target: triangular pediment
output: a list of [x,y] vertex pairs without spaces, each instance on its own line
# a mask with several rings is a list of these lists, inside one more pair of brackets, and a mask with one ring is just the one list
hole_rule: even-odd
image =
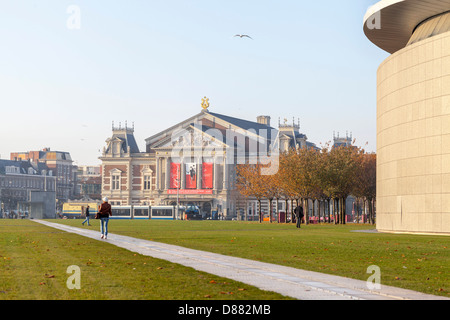
[[168,128],[165,130],[146,139],[145,139],[147,147],[152,149],[161,147],[167,145],[171,141],[173,136],[175,132],[188,128],[192,123],[198,123],[204,117],[205,113],[201,113],[196,115],[190,118],[189,118],[178,124]]
[[199,147],[208,148],[225,148],[230,147],[245,150],[258,143],[269,144],[273,143],[273,138],[278,135],[278,131],[269,126],[258,123],[209,112],[202,112],[149,138],[146,139],[147,152],[154,150],[167,151],[174,148]]
[[141,171],[142,174],[153,174],[153,170],[147,165],[145,165],[143,169]]
[[226,144],[220,140],[223,136],[221,131],[215,129],[209,128],[203,132],[204,127],[194,125],[190,125],[185,129],[174,131],[170,137],[166,137],[153,146],[153,149],[162,149],[185,148],[193,147],[200,148],[198,147],[205,148],[212,147],[217,148],[226,147]]
[[117,174],[121,174],[123,171],[119,169],[115,168],[109,171],[111,175]]

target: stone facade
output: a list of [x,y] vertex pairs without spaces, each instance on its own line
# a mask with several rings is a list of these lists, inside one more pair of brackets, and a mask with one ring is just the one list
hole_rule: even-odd
[[77,191],[76,182],[77,171],[76,166],[74,166],[69,152],[55,151],[50,150],[50,148],[45,148],[39,151],[17,152],[11,153],[10,158],[12,160],[20,160],[29,161],[36,164],[45,164],[56,178],[56,196],[59,206],[76,196]]
[[[52,170],[42,163],[34,163],[27,161],[0,160],[0,218],[17,217],[27,212],[29,217],[38,218],[46,217],[47,218],[55,218],[56,213],[55,209],[56,199],[56,178],[53,174]],[[42,214],[43,206],[47,209],[46,213]]]
[[[377,97],[377,228],[381,231],[450,234],[450,13],[445,13],[416,23],[417,27],[407,45],[396,51],[382,63],[378,70],[377,81],[378,90]],[[395,8],[387,7],[381,10],[381,18],[388,22],[388,16],[402,10],[412,10],[413,1],[405,1]],[[383,27],[382,29],[373,31],[375,35],[372,40],[384,48]],[[439,10],[437,1],[434,10]],[[415,9],[418,15],[422,10]]]
[[[270,117],[262,116],[255,122],[218,114],[203,110],[202,112],[182,122],[146,139],[146,152],[140,152],[133,135],[134,128],[113,127],[113,135],[107,140],[102,156],[102,196],[107,196],[113,205],[174,205],[178,203],[182,206],[197,205],[205,218],[215,214],[230,218],[235,217],[243,206],[251,207],[255,203],[245,201],[236,190],[236,165],[267,153],[269,146],[278,148],[279,132],[270,126]],[[306,142],[306,136],[299,134],[296,126],[294,136]],[[253,146],[258,146],[256,153]],[[291,144],[299,143],[299,140]]]
[[378,229],[385,230],[450,233],[450,32],[414,44],[394,54],[381,65],[378,72],[378,123],[377,128],[378,152],[377,207]]

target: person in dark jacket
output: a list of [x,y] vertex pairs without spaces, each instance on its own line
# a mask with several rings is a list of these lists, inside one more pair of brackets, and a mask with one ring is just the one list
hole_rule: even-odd
[[85,217],[86,217],[85,219],[82,223],[83,226],[86,221],[89,227],[90,225],[90,221],[89,223],[90,215],[89,210],[90,208],[88,204],[85,211]]
[[295,210],[296,220],[297,220],[296,227],[299,228],[301,227],[301,221],[303,218],[304,217],[303,208],[302,206],[297,206]]
[[103,197],[103,202],[99,208],[99,210],[97,214],[100,220],[101,234],[101,238],[103,239],[107,239],[109,217],[113,215],[112,214],[111,206],[108,202],[108,198],[106,196],[104,199]]

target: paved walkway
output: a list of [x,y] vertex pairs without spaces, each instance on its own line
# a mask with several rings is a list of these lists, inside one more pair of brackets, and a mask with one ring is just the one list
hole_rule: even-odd
[[165,260],[212,274],[242,282],[259,288],[263,290],[272,291],[287,296],[302,300],[422,300],[440,300],[445,298],[382,285],[380,290],[369,290],[365,281],[356,280],[272,264],[191,249],[109,233],[107,240],[100,239],[100,232],[68,226],[41,220],[32,220],[44,225],[80,235],[100,241],[105,241],[109,243],[143,255]]

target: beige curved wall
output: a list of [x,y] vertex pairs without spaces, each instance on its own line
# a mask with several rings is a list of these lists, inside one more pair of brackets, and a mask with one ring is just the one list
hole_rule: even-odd
[[377,229],[381,231],[439,233],[450,233],[450,31],[407,46],[384,61],[378,70],[377,117]]

